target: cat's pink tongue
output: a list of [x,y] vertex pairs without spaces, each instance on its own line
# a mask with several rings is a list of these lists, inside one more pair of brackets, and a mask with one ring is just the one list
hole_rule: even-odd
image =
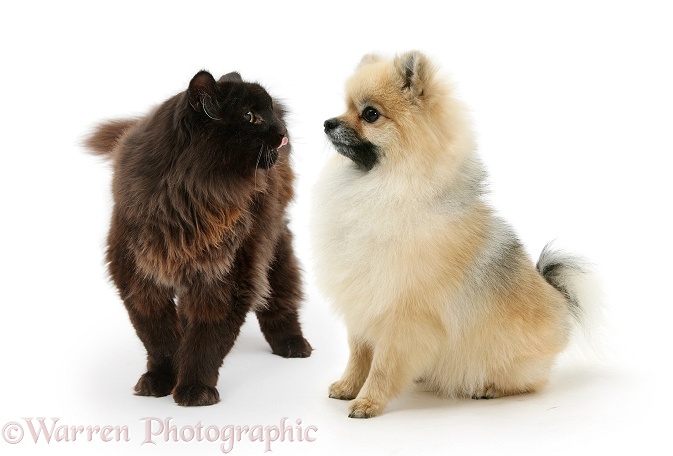
[[279,149],[288,144],[289,141],[287,137],[284,136],[281,141],[281,143],[278,147],[278,149]]

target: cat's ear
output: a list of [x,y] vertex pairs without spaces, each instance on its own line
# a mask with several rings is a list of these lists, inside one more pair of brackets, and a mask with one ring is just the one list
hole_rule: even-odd
[[239,73],[234,71],[224,75],[218,80],[219,83],[228,82],[243,82],[240,74]]
[[202,111],[204,100],[205,100],[215,97],[216,87],[216,82],[213,76],[209,72],[202,70],[195,75],[190,82],[188,92],[190,105],[197,111]]

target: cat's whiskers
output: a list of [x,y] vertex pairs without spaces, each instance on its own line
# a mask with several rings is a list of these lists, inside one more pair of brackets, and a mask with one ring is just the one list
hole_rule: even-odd
[[260,149],[257,160],[255,168],[254,181],[255,179],[255,190],[257,190],[257,172],[259,167],[260,161],[262,157],[264,145],[263,142],[260,147]]
[[211,97],[204,95],[201,97],[201,104],[203,108],[204,113],[211,119],[214,120],[221,120],[221,118],[217,118],[211,115],[208,111],[206,105],[206,97],[209,102]]

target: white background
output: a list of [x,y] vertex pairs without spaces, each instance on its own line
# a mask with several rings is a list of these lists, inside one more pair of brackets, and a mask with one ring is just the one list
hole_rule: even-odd
[[[671,155],[673,151],[673,17],[664,2],[638,1],[495,2],[444,2],[415,0],[402,2],[350,1],[316,2],[109,2],[4,2],[0,14],[0,129],[0,227],[0,349],[0,427],[17,420],[25,429],[24,441],[12,446],[0,438],[1,454],[221,454],[218,442],[143,444],[143,417],[173,418],[178,426],[278,425],[283,417],[317,427],[316,442],[274,442],[272,454],[560,454],[607,454],[611,451],[670,454],[671,372]],[[390,54],[416,48],[427,52],[456,82],[460,95],[472,109],[482,157],[490,173],[491,202],[512,223],[534,258],[549,239],[594,261],[604,278],[606,309],[602,359],[562,357],[555,369],[549,387],[537,394],[486,401],[440,399],[426,393],[410,392],[391,402],[384,415],[367,421],[347,419],[347,403],[327,399],[327,385],[340,376],[348,354],[343,326],[313,286],[307,231],[309,196],[318,171],[332,151],[323,136],[322,121],[343,111],[343,83],[364,53],[374,51]],[[111,205],[109,167],[82,149],[81,139],[100,120],[139,114],[185,88],[193,75],[204,67],[218,76],[236,69],[248,80],[256,80],[289,105],[298,195],[292,214],[297,250],[306,271],[307,296],[302,315],[305,334],[316,350],[308,360],[285,360],[270,354],[252,315],[220,372],[221,403],[208,408],[180,408],[171,400],[132,396],[132,388],[144,368],[144,351],[104,270],[104,245]],[[131,442],[33,442],[23,417],[59,418],[67,426],[128,426]],[[264,443],[235,441],[233,454],[264,454]]]

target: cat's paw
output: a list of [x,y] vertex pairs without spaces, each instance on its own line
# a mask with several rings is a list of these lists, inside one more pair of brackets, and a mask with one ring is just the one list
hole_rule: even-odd
[[352,384],[352,383],[344,380],[340,380],[331,384],[329,388],[329,397],[332,398],[342,400],[349,400],[354,399],[357,395],[359,391]]
[[176,386],[173,392],[174,401],[179,405],[184,406],[206,406],[216,404],[219,400],[219,394],[216,388],[205,385],[197,384],[195,385],[182,385]]
[[271,346],[273,354],[275,354],[287,358],[305,358],[310,356],[313,349],[312,348],[308,341],[301,336],[292,336],[278,342],[276,342]]
[[362,398],[360,399],[356,399],[352,401],[349,407],[349,418],[370,418],[381,414],[385,406],[386,405],[368,398]]
[[163,397],[170,394],[175,384],[175,379],[172,373],[160,372],[151,372],[149,371],[141,376],[134,388],[135,394],[141,396],[146,396]]

